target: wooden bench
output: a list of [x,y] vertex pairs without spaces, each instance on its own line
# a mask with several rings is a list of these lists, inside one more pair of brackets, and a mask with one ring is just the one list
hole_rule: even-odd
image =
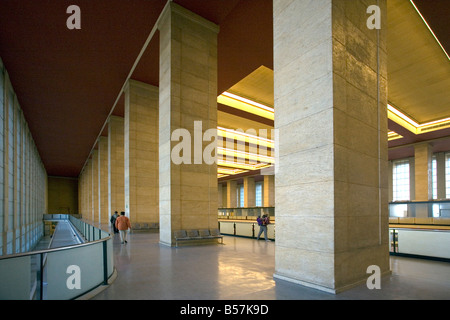
[[175,243],[178,248],[178,242],[181,241],[187,241],[206,240],[219,239],[221,240],[221,244],[223,244],[223,237],[220,233],[219,229],[202,229],[198,230],[178,230],[174,231]]

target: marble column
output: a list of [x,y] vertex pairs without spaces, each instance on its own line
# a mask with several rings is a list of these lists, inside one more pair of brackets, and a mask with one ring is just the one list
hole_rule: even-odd
[[415,196],[415,200],[424,201],[432,200],[432,147],[430,143],[421,143],[414,146],[415,153],[414,160],[414,166]]
[[92,212],[92,203],[93,197],[92,188],[92,158],[90,157],[87,162],[84,173],[86,180],[86,194],[87,192],[86,199],[86,210],[83,214],[83,219],[85,219],[89,221],[91,220]]
[[92,210],[90,218],[89,218],[91,222],[98,222],[99,206],[99,191],[98,193],[99,187],[99,169],[98,171],[99,166],[98,164],[99,160],[99,156],[98,149],[94,149],[92,153],[92,165],[91,169],[92,189]]
[[223,206],[223,184],[219,183],[218,186],[218,208],[224,207]]
[[237,181],[233,180],[228,180],[227,183],[226,191],[227,193],[227,200],[226,207],[229,208],[236,208],[237,206]]
[[273,175],[264,175],[264,180],[263,191],[264,189],[263,195],[264,207],[272,207],[275,205],[275,201],[274,196],[275,195],[274,184],[275,176]]
[[369,29],[367,25],[369,0],[336,0],[292,1],[274,0],[274,50],[275,128],[279,132],[278,155],[278,169],[275,177],[276,237],[275,264],[275,277],[332,293],[336,293],[368,280],[367,268],[372,265],[378,266],[381,274],[389,273],[387,166],[387,110],[386,0],[378,0],[381,16],[381,29]]
[[125,202],[124,179],[125,174],[124,171],[124,118],[117,116],[110,116],[108,123],[108,191],[109,191],[108,195],[109,217],[116,211],[120,214],[120,212],[125,211]]
[[440,152],[436,154],[436,162],[437,190],[437,199],[445,199],[446,197],[446,183],[445,170],[446,172],[445,165],[445,152]]
[[256,194],[255,189],[255,182],[253,177],[244,177],[244,207],[254,207],[255,205],[255,198]]
[[158,88],[135,80],[130,80],[125,90],[125,109],[124,132],[124,150],[125,156],[124,161],[125,183],[124,187],[125,193],[125,213],[130,216],[131,223],[159,223],[158,186]]
[[[212,142],[204,139],[205,130],[217,128],[217,42],[218,26],[172,2],[168,2],[161,16],[158,27],[160,32],[160,52],[159,135],[160,237],[160,244],[173,245],[173,231],[180,229],[204,229],[217,227],[217,166],[215,162],[211,164],[200,153]],[[173,162],[172,152],[181,142],[181,138],[187,146],[182,152],[185,160]],[[172,140],[172,134],[175,130],[186,135],[186,139],[176,136]],[[180,151],[175,156],[180,157]]]
[[98,189],[99,203],[99,213],[96,222],[108,225],[109,220],[108,203],[108,138],[104,136],[100,136],[98,143],[98,153],[99,159],[98,163],[99,181]]

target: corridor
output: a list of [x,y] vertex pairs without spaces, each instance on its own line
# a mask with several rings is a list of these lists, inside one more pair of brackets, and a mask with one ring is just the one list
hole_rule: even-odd
[[187,246],[172,248],[159,245],[159,233],[131,233],[127,244],[122,246],[118,235],[114,235],[114,249],[117,278],[110,286],[91,299],[96,300],[268,300],[401,300],[416,299],[423,300],[450,299],[450,263],[400,257],[390,257],[392,275],[382,279],[381,289],[369,290],[364,284],[336,295],[305,287],[273,278],[275,243],[246,238],[225,236],[223,245],[197,246]]

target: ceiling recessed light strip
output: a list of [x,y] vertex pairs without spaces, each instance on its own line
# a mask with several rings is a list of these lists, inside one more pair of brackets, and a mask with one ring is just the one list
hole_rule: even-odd
[[391,132],[388,132],[388,141],[396,140],[397,139],[403,138],[404,137],[399,134],[393,131],[389,131]]
[[217,132],[220,137],[249,143],[273,149],[275,147],[274,142],[274,141],[269,139],[253,135],[243,132],[235,130],[223,128],[224,127],[217,127]]
[[417,135],[420,134],[433,131],[440,130],[445,128],[450,127],[450,117],[438,120],[420,124],[410,118],[392,106],[392,105],[388,104],[388,118]]
[[419,124],[407,116],[402,113],[391,105],[389,103],[387,107],[388,111],[388,118],[399,124],[410,131],[416,134],[417,128]]
[[218,169],[218,173],[220,174],[233,175],[245,172],[247,172],[247,170],[238,169],[228,168],[223,168],[219,167]]
[[217,152],[219,155],[228,156],[244,159],[254,161],[273,164],[275,161],[274,157],[272,157],[260,154],[246,152],[233,149],[229,149],[220,147],[217,147]]
[[218,97],[217,102],[246,112],[251,113],[274,121],[274,109],[270,107],[243,97],[228,92],[224,92]]
[[241,163],[243,162],[230,161],[218,159],[217,161],[217,165],[220,166],[246,170],[256,170],[267,167],[271,166],[272,164],[261,163],[257,164]]

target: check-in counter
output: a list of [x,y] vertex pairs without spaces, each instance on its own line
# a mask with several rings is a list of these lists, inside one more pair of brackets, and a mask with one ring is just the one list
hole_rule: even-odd
[[[433,201],[428,202],[408,202],[404,204],[392,203],[391,206],[402,206],[409,209],[404,212],[410,214],[419,212],[418,207],[422,209],[428,208],[427,216],[417,216],[389,217],[390,241],[390,250],[392,255],[401,255],[421,257],[450,261],[450,217],[447,216],[449,205],[448,201],[443,201],[439,202]],[[434,214],[439,215],[435,217],[431,216],[433,207],[435,209]]]
[[[219,226],[221,234],[228,235],[246,237],[252,238],[256,238],[259,232],[260,228],[255,220],[232,220],[226,219],[228,220],[219,220]],[[272,222],[267,226],[268,232],[268,239],[275,240],[275,225],[274,221],[270,221]],[[259,238],[264,239],[264,234]]]

